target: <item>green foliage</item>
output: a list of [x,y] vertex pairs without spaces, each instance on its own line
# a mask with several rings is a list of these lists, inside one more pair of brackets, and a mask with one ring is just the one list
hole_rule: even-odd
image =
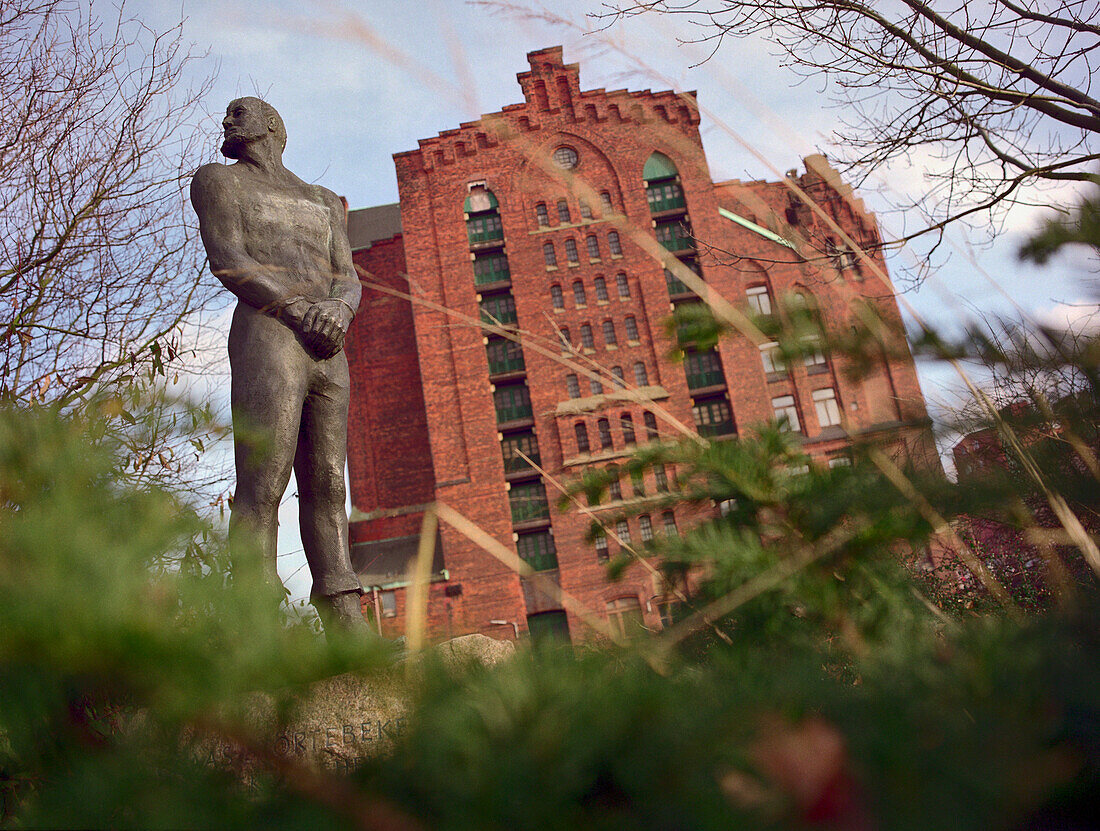
[[[252,693],[267,692],[284,720],[294,708],[294,686],[338,672],[385,663],[381,645],[321,644],[306,628],[284,626],[276,600],[246,556],[231,564],[222,541],[176,498],[152,484],[128,485],[118,472],[120,456],[101,423],[90,423],[49,410],[7,410],[0,412],[0,820],[49,825],[179,826],[181,817],[195,817],[197,825],[255,825],[265,813],[264,801],[243,802],[228,773],[200,764],[195,736],[241,732]],[[262,743],[264,737],[245,733],[244,740]]]

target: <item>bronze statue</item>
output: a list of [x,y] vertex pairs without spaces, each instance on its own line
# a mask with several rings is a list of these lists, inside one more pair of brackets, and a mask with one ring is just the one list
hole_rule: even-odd
[[226,112],[221,153],[236,163],[203,165],[191,182],[191,198],[213,274],[238,298],[227,343],[232,373],[231,392],[237,482],[230,523],[231,540],[244,532],[258,539],[267,581],[282,590],[276,568],[277,514],[293,468],[299,489],[301,536],[313,579],[311,598],[326,627],[368,631],[360,609],[361,586],[350,565],[344,475],[350,383],[343,341],[360,301],[361,289],[352,261],[342,201],[328,189],[302,181],[282,165],[287,132],[277,111],[259,98],[247,97],[230,102]]

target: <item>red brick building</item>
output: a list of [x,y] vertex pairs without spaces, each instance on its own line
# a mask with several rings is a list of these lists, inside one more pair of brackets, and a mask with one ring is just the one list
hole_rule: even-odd
[[[788,367],[773,348],[744,336],[727,337],[715,348],[674,363],[665,323],[674,305],[702,302],[674,273],[679,262],[735,307],[769,313],[791,298],[818,308],[827,326],[850,326],[855,304],[866,303],[902,331],[892,287],[850,251],[782,182],[712,182],[701,142],[695,97],[672,92],[581,90],[577,64],[565,64],[560,46],[529,54],[530,70],[517,75],[525,101],[420,142],[418,149],[394,155],[401,203],[351,212],[348,225],[357,264],[371,274],[347,347],[354,379],[348,443],[352,501],[352,558],[386,631],[403,631],[406,577],[426,507],[436,499],[454,508],[592,609],[619,623],[628,616],[659,627],[664,592],[651,574],[637,566],[616,584],[606,582],[603,563],[618,545],[614,540],[585,541],[590,520],[578,511],[558,511],[559,492],[523,456],[557,480],[568,480],[587,466],[614,464],[641,442],[691,429],[718,441],[771,418],[784,417],[822,464],[843,456],[850,432],[877,432],[900,453],[934,456],[918,380],[904,343],[860,384],[849,381],[838,362],[818,351]],[[553,630],[581,635],[577,621],[456,530],[441,526],[429,598],[429,629],[439,637],[478,631],[498,637]],[[877,223],[820,156],[791,176],[858,244],[877,243]],[[692,522],[681,513],[654,509],[614,529],[637,543]],[[622,482],[606,512],[662,491],[675,471],[649,481]]]

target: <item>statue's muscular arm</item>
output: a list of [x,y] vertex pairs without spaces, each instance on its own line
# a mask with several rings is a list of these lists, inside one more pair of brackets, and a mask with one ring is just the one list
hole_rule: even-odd
[[226,166],[219,164],[208,164],[198,169],[192,180],[190,191],[191,200],[199,219],[200,233],[207,252],[212,273],[241,300],[258,309],[274,314],[282,310],[293,297],[289,292],[285,280],[274,267],[260,263],[248,255],[239,205],[236,197],[237,183],[233,172]]

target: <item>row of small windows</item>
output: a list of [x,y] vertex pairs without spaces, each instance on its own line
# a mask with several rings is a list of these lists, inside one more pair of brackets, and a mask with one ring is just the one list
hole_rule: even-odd
[[[618,345],[618,336],[614,321],[607,319],[601,325],[602,336],[606,345],[610,347]],[[640,334],[635,316],[627,316],[624,320],[624,327],[629,345],[640,343]],[[587,323],[580,325],[580,339],[582,348],[588,350],[595,350],[595,340],[593,327]],[[561,346],[566,351],[574,351],[571,340],[569,327],[562,327],[558,329]]]
[[[625,445],[635,444],[637,440],[632,413],[622,412],[618,418],[620,433]],[[614,442],[612,436],[610,419],[600,417],[597,421],[597,436],[601,450],[614,449]],[[590,442],[587,424],[583,421],[576,421],[573,426],[578,453],[591,453],[592,446]],[[654,440],[659,437],[655,414],[647,411],[643,415],[643,422],[647,440]]]
[[[653,520],[649,514],[643,514],[638,517],[639,536],[642,542],[647,543],[653,540],[655,533]],[[609,560],[609,544],[607,535],[601,532],[594,537],[594,545],[597,562],[604,563]],[[615,534],[620,544],[628,546],[632,544],[632,536],[629,523],[625,518],[616,522]],[[666,511],[661,514],[661,521],[665,535],[674,535],[678,533],[674,511]],[[614,601],[607,606],[610,614],[614,604],[625,601]],[[633,607],[637,609],[637,601],[633,600]]]
[[[579,265],[579,251],[576,240],[570,238],[563,241],[563,245],[567,262],[573,265]],[[600,260],[602,256],[599,240],[596,235],[590,235],[585,238],[586,251],[590,260]],[[558,263],[556,249],[554,243],[549,241],[543,244],[544,262],[547,267],[557,267]],[[620,235],[615,231],[609,231],[607,235],[608,248],[612,256],[622,256],[622,249]]]
[[[639,361],[632,366],[635,386],[642,387],[649,385],[648,371],[644,362]],[[579,378],[576,374],[567,374],[566,379],[567,395],[572,399],[581,398],[581,390]],[[614,386],[625,389],[626,383],[622,366],[613,366],[611,370]],[[591,395],[602,395],[604,391],[604,384],[596,378],[589,378],[589,391]]]
[[[789,369],[778,343],[770,342],[760,345],[761,359],[765,372],[770,376],[786,374]],[[811,374],[827,368],[827,360],[820,346],[820,339],[814,335],[804,340],[802,362],[804,366]]]
[[[606,279],[598,275],[593,282],[594,291],[597,302],[608,302],[610,297]],[[577,280],[572,283],[572,292],[574,303],[577,307],[583,307],[587,305],[587,298],[586,291],[583,281]],[[616,291],[620,299],[628,299],[632,296],[628,280],[624,272],[616,275]],[[553,284],[550,288],[552,306],[556,309],[565,309],[563,288],[560,284]]]
[[[569,204],[566,199],[559,199],[556,204],[556,211],[559,224],[571,224],[572,220]],[[535,215],[537,224],[541,227],[550,227],[550,215],[546,202],[540,202],[535,205]],[[610,193],[605,191],[600,194],[600,206],[604,215],[612,213],[613,207]],[[582,198],[578,202],[579,213],[582,219],[593,219],[593,212],[586,199]]]

